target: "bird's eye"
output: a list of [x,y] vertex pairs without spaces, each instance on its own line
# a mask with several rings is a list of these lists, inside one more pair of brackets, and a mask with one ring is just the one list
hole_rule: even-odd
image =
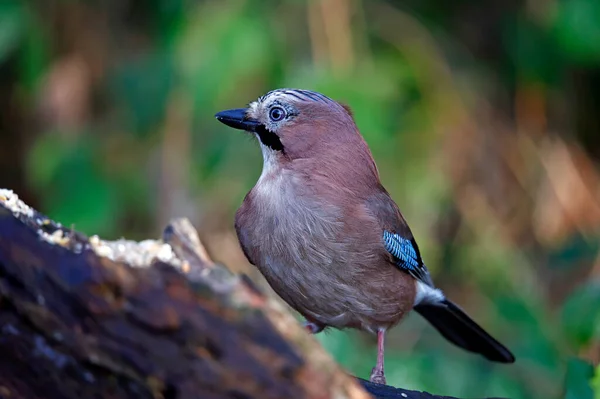
[[282,120],[285,116],[285,111],[280,107],[274,107],[269,111],[269,116],[271,120],[276,122]]

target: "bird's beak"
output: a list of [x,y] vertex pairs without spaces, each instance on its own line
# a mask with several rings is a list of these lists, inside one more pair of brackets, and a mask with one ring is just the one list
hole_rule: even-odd
[[243,108],[235,109],[222,111],[216,114],[215,115],[216,119],[226,125],[236,129],[244,130],[252,132],[255,132],[260,123],[253,119],[247,117],[246,114],[247,109]]

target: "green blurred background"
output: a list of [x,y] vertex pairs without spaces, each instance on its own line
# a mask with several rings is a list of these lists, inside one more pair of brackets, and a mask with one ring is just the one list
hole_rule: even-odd
[[[488,1],[444,0],[187,1],[183,0],[29,1],[1,0],[0,9],[0,186],[13,189],[28,203],[67,225],[108,238],[157,238],[169,217],[186,216],[193,221],[214,258],[260,279],[241,254],[232,228],[234,212],[261,172],[262,162],[257,143],[215,121],[213,114],[221,109],[239,107],[278,86],[317,90],[352,106],[357,123],[374,153],[384,183],[409,220],[427,264],[440,287],[517,354],[515,366],[494,365],[451,346],[416,315],[388,334],[386,357],[388,384],[461,397],[504,396],[514,398],[595,398],[600,394],[600,291],[600,0],[492,0]],[[317,336],[328,351],[352,373],[367,378],[376,358],[375,339],[362,333],[337,331]]]

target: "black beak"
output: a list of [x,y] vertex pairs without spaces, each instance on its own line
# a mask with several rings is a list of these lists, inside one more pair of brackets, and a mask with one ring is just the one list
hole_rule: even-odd
[[215,115],[216,119],[226,125],[236,129],[244,130],[252,132],[255,132],[258,126],[260,125],[258,121],[252,119],[247,117],[246,114],[247,109],[241,108],[237,109],[234,109],[222,111],[216,114]]

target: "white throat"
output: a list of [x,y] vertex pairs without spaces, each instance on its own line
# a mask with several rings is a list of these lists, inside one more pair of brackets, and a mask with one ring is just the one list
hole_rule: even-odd
[[259,138],[259,141],[263,157],[263,167],[261,175],[259,181],[265,177],[272,174],[276,172],[279,167],[278,163],[277,156],[274,150],[261,143]]
[[263,168],[260,176],[255,186],[257,193],[258,194],[265,197],[270,202],[277,202],[277,200],[281,195],[281,184],[283,180],[282,171],[281,167],[280,167],[276,151],[260,143],[263,159]]

